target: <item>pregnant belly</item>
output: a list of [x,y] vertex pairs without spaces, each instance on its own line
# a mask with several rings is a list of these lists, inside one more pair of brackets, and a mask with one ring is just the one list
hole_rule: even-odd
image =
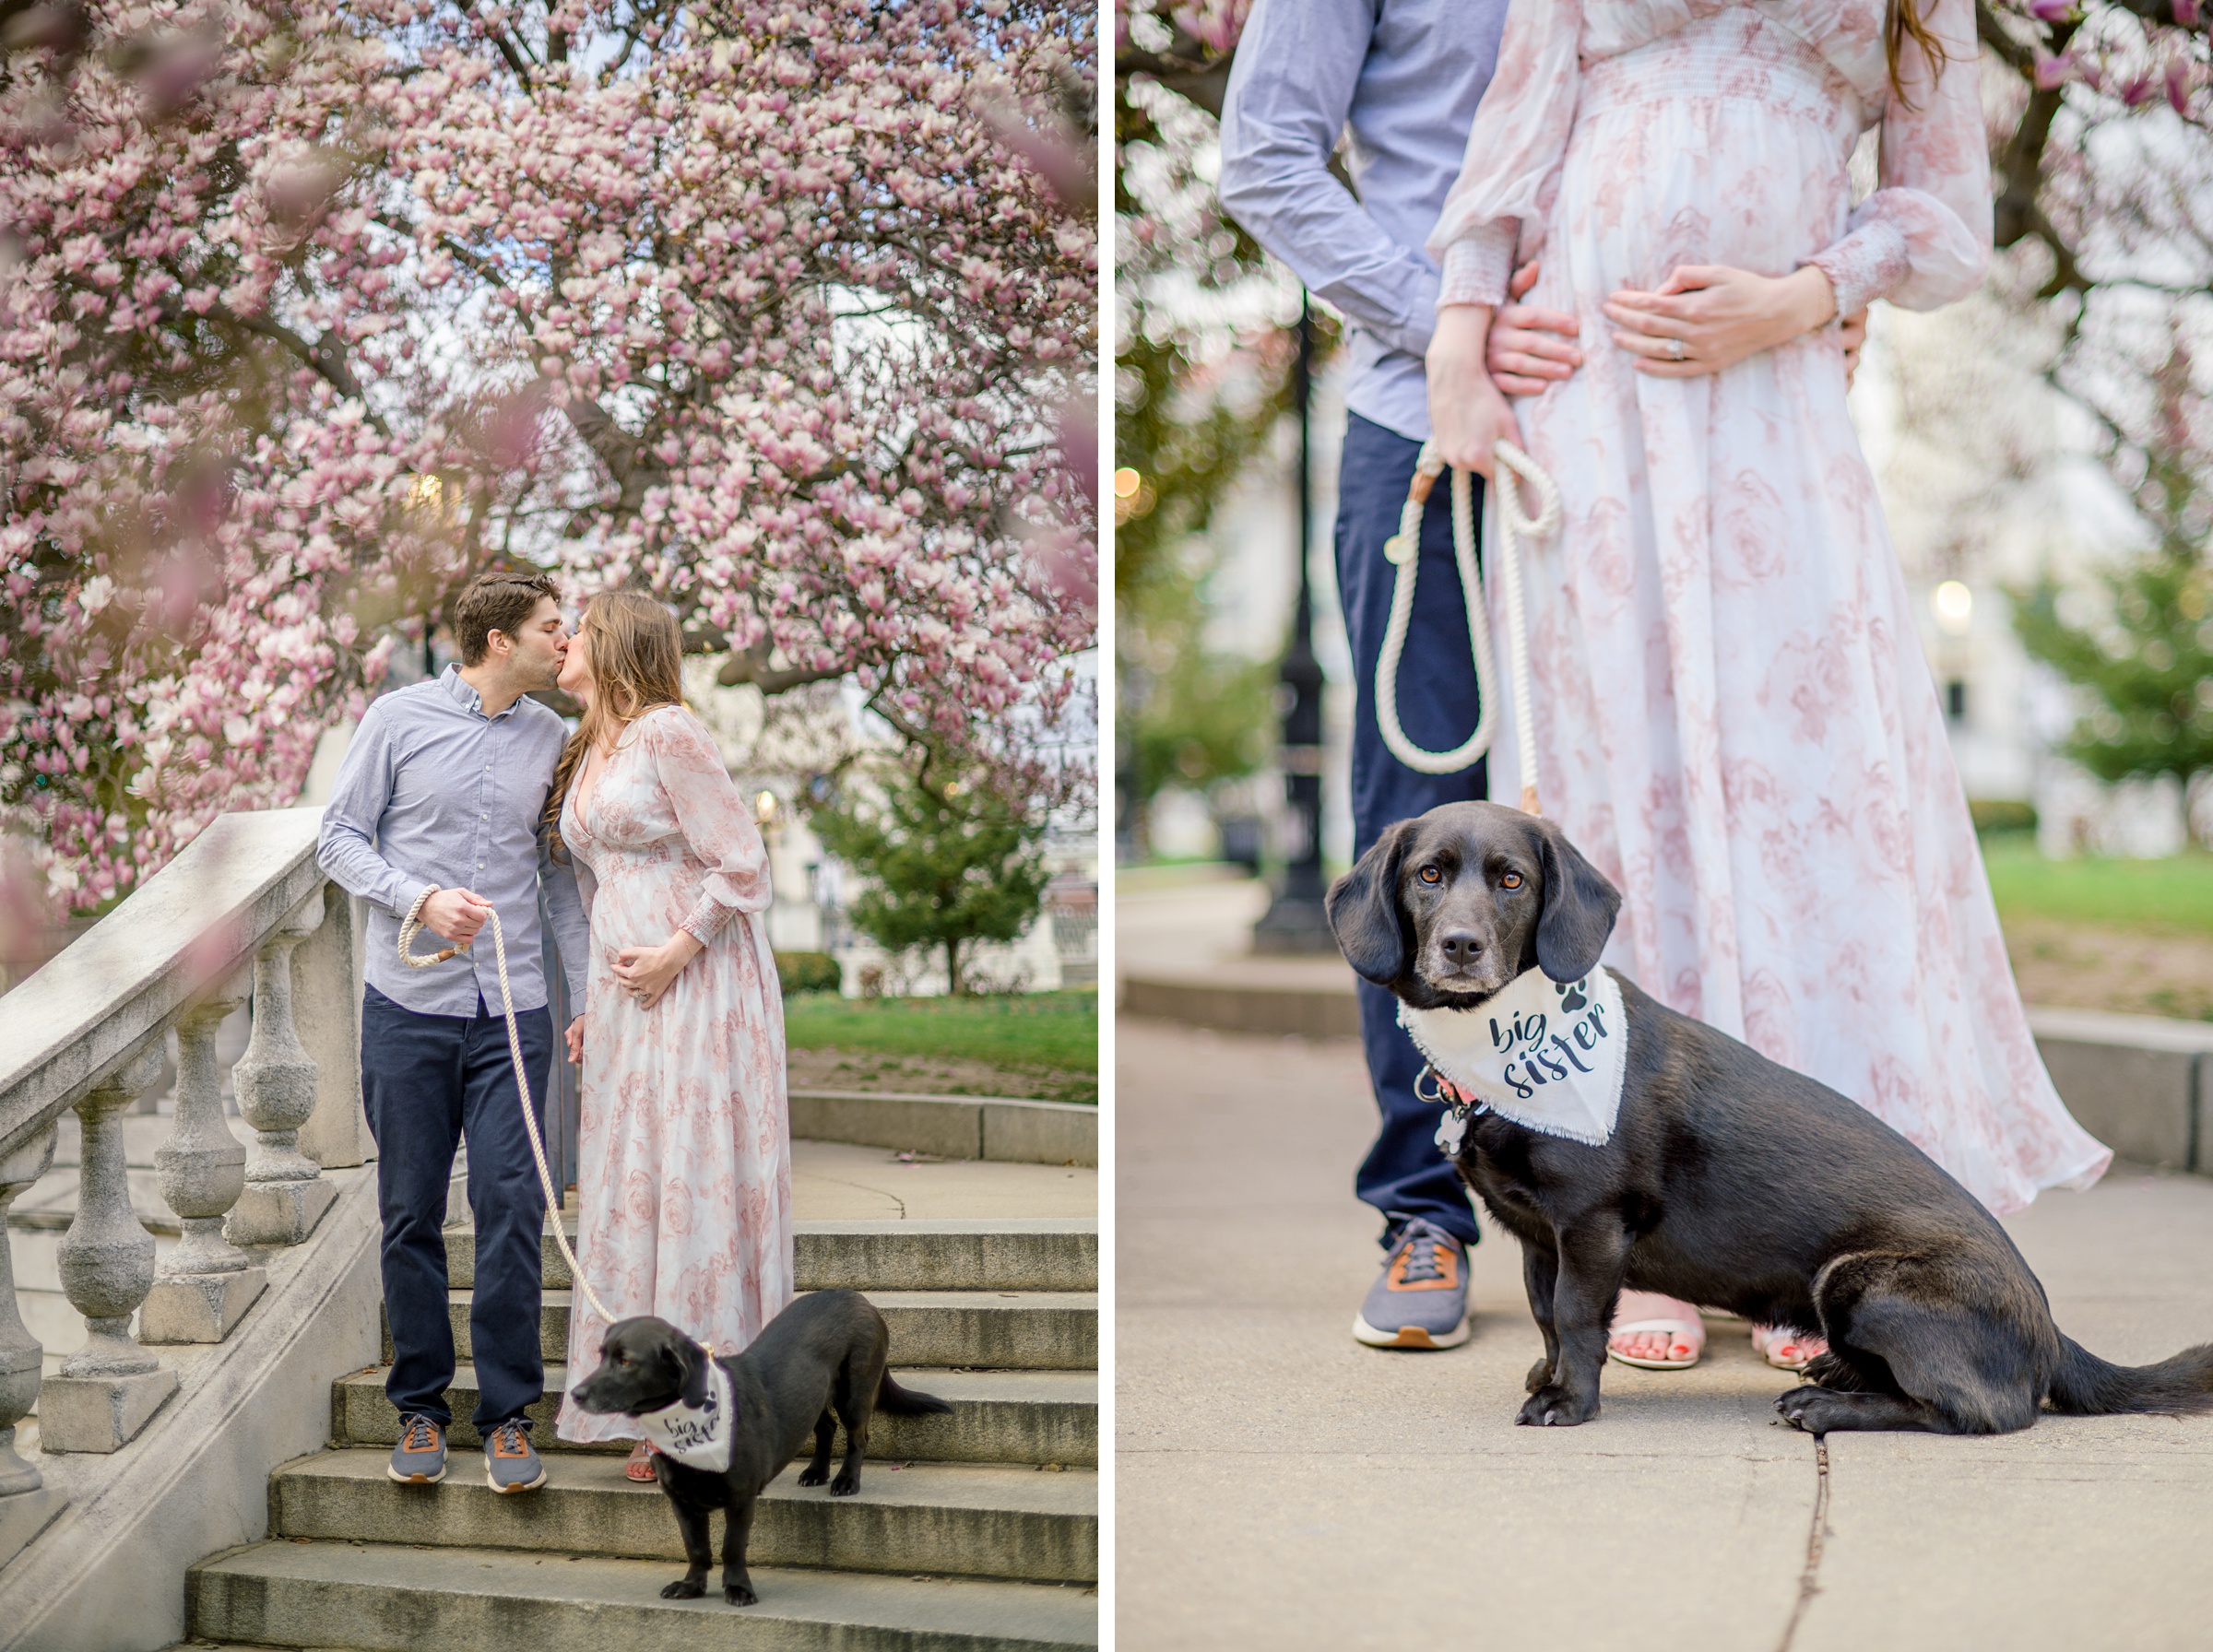
[[1723,265],[1770,276],[1784,276],[1843,234],[1849,207],[1848,157],[1830,132],[1810,122],[1734,99],[1676,99],[1644,102],[1580,119],[1571,140],[1544,243],[1548,288],[1556,277],[1567,287],[1553,299],[1588,310],[1618,288],[1654,289],[1680,265]]

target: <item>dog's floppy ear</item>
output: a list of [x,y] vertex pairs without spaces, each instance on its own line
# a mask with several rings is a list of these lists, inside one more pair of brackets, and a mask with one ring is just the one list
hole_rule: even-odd
[[674,1352],[680,1379],[680,1394],[683,1404],[693,1409],[703,1407],[708,1398],[707,1356],[705,1349],[687,1336],[678,1332],[673,1339]]
[[1324,901],[1328,921],[1342,953],[1357,974],[1380,985],[1402,976],[1410,950],[1406,922],[1398,897],[1402,857],[1417,822],[1406,820],[1391,826],[1348,872],[1333,882]]
[[1579,852],[1556,824],[1540,819],[1535,822],[1544,885],[1544,902],[1534,941],[1538,962],[1547,978],[1562,984],[1580,980],[1597,965],[1621,906],[1622,893]]

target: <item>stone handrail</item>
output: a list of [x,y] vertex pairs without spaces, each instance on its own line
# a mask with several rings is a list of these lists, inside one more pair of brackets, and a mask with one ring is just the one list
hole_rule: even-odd
[[[314,860],[320,808],[223,815],[64,952],[0,999],[0,1564],[54,1513],[33,1506],[56,1495],[14,1450],[15,1428],[36,1401],[41,1450],[115,1452],[178,1387],[178,1375],[144,1345],[221,1342],[264,1288],[265,1271],[248,1248],[300,1244],[336,1197],[323,1168],[362,1162],[358,1065],[358,974],[350,900],[328,882]],[[57,1250],[64,1291],[87,1325],[85,1347],[41,1383],[41,1350],[20,1321],[5,1225],[6,1208],[52,1165],[56,1122],[69,1109],[79,1116],[83,1138],[77,1212]],[[121,1116],[159,1081],[171,1029],[179,1041],[173,1128],[155,1157],[161,1197],[179,1220],[183,1238],[156,1272],[154,1239],[130,1206]],[[251,1154],[224,1116],[215,1031],[249,997],[254,1007],[250,1044],[232,1069],[240,1112],[254,1136]]]

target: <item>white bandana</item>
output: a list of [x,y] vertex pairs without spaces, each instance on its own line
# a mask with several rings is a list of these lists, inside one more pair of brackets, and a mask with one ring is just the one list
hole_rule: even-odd
[[692,1468],[722,1473],[729,1469],[733,1434],[734,1407],[728,1373],[709,1353],[707,1357],[708,1386],[704,1405],[694,1408],[680,1400],[660,1410],[637,1414],[636,1419],[649,1443],[663,1454]]
[[[1435,1070],[1472,1101],[1531,1130],[1601,1146],[1610,1138],[1618,1113],[1626,1068],[1626,1028],[1619,984],[1603,967],[1572,984],[1556,984],[1533,967],[1474,1009],[1415,1009],[1401,1002],[1397,1018]],[[1456,1155],[1466,1121],[1449,1113],[1438,1134],[1438,1147]]]

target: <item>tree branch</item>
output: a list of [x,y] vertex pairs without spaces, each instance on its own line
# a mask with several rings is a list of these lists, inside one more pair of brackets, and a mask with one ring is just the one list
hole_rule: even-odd
[[770,665],[774,646],[764,638],[744,650],[733,650],[717,673],[716,681],[725,688],[751,682],[761,689],[764,695],[774,695],[814,682],[835,679],[847,674],[844,667],[819,669],[778,668]]

